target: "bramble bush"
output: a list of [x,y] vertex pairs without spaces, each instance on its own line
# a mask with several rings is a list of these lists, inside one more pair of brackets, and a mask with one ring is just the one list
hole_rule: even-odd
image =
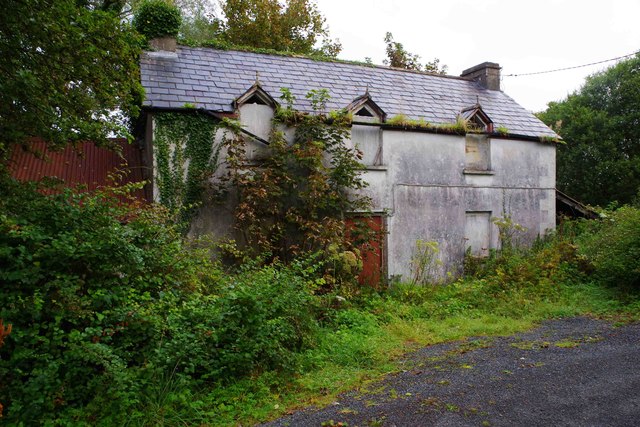
[[81,423],[121,424],[135,414],[144,418],[145,397],[164,387],[163,379],[171,377],[188,390],[246,376],[263,369],[296,369],[296,352],[312,343],[315,324],[312,293],[305,278],[292,269],[273,266],[229,276],[210,260],[208,251],[188,244],[180,235],[169,212],[159,207],[122,203],[122,190],[104,190],[91,194],[67,190],[55,195],[42,195],[35,186],[5,180],[0,187],[0,280],[4,284],[0,299],[0,318],[13,327],[0,350],[0,396],[6,421],[30,424],[50,423],[60,419]]

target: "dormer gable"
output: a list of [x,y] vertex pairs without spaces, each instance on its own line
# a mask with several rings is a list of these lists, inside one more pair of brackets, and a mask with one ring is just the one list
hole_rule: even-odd
[[375,103],[367,90],[365,94],[356,98],[347,106],[347,110],[352,113],[354,121],[371,122],[378,122],[383,123],[386,119],[386,113]]
[[481,106],[479,102],[469,107],[465,108],[460,112],[459,117],[461,118],[468,124],[475,129],[484,132],[489,133],[493,133],[493,122],[489,116],[485,113]]
[[260,85],[259,81],[256,78],[256,82],[242,95],[234,100],[234,109],[240,120],[242,127],[253,134],[264,140],[269,140],[272,128],[272,121],[278,104]]
[[265,105],[270,107],[275,110],[279,105],[277,101],[263,89],[257,80],[246,92],[234,100],[233,104],[236,111],[243,105],[248,104],[252,104]]

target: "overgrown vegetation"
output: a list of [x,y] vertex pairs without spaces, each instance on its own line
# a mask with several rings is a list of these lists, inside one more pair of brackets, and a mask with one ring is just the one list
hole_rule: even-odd
[[388,119],[385,123],[386,125],[391,126],[401,127],[405,129],[420,129],[429,131],[462,135],[475,132],[481,132],[481,130],[474,127],[473,124],[465,120],[461,117],[458,116],[455,123],[435,124],[428,122],[422,118],[418,119],[412,119],[403,114],[399,114]]
[[[257,167],[250,167],[245,151],[245,140],[240,136],[228,139],[226,145],[228,174],[220,182],[223,189],[237,196],[238,200],[234,213],[236,226],[252,256],[264,256],[266,260],[279,260],[288,264],[298,257],[313,253],[318,263],[327,262],[326,268],[336,273],[346,267],[352,255],[357,258],[353,244],[349,239],[344,219],[347,212],[367,212],[370,207],[370,199],[357,192],[367,185],[361,176],[361,153],[345,144],[349,131],[350,117],[345,111],[325,113],[328,92],[324,90],[311,91],[308,96],[316,114],[302,114],[293,109],[295,100],[290,91],[283,89],[282,99],[285,106],[276,112],[267,155],[259,161]],[[281,126],[293,126],[293,140],[288,142]],[[324,280],[327,286],[342,278],[340,274],[330,274]],[[343,278],[353,280],[353,275]]]
[[[215,3],[207,0],[150,0],[156,4],[162,3],[171,4],[169,8],[161,5],[153,7],[158,12],[154,16],[167,16],[166,22],[175,22],[174,13],[166,14],[165,9],[173,8],[183,16],[178,31],[172,31],[187,45],[241,47],[331,58],[336,58],[342,48],[340,42],[331,38],[326,21],[313,0],[223,0]],[[127,2],[137,16],[148,0],[131,0]],[[166,24],[159,22],[158,24],[152,23],[152,27],[165,29]],[[151,37],[161,36],[166,31],[153,31]],[[148,30],[141,28],[143,35]],[[137,19],[142,22],[147,20]]]
[[172,210],[182,212],[182,220],[186,221],[191,218],[195,206],[202,202],[205,187],[218,166],[219,155],[222,145],[215,140],[216,133],[220,126],[218,122],[204,114],[193,111],[193,113],[164,113],[155,115],[154,143],[156,164],[156,185],[158,186],[160,203]]
[[57,195],[43,195],[31,186],[4,180],[0,202],[0,279],[3,285],[0,301],[4,345],[0,349],[0,397],[6,423],[100,425],[245,424],[279,414],[301,402],[327,402],[334,394],[394,369],[394,358],[416,346],[480,335],[510,334],[544,318],[582,314],[622,316],[617,319],[637,319],[640,306],[638,295],[638,209],[626,208],[610,213],[604,222],[565,223],[554,238],[538,242],[530,252],[521,249],[497,253],[476,272],[447,286],[397,284],[382,292],[364,289],[356,295],[317,291],[319,278],[326,274],[313,259],[297,258],[286,267],[276,263],[264,266],[249,262],[234,272],[225,271],[209,259],[208,246],[182,238],[166,209],[123,204],[116,196],[125,190],[103,190],[93,194],[77,194],[69,190]]
[[317,305],[303,276],[276,264],[227,276],[209,257],[209,251],[181,238],[172,219],[163,208],[123,204],[117,196],[128,189],[77,194],[69,190],[50,196],[41,195],[34,187],[4,181],[0,206],[0,280],[4,286],[0,298],[0,318],[13,326],[0,352],[0,400],[6,407],[6,419],[31,424],[46,423],[61,419],[82,424],[121,424],[146,417],[148,406],[159,403],[157,394],[172,386],[181,389],[170,399],[180,399],[202,387],[212,388],[263,370],[297,370],[299,352],[311,345],[316,324],[313,307]]
[[177,37],[182,21],[180,10],[176,7],[171,5],[164,0],[144,0],[139,7],[133,20],[133,26],[139,33],[146,37],[147,40],[160,37]]

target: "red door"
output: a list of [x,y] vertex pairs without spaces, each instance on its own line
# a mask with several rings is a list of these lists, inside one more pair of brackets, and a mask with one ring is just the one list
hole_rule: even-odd
[[[383,261],[384,235],[383,218],[380,214],[373,216],[354,216],[346,219],[346,223],[350,233],[350,238],[356,242],[363,258],[363,268],[358,277],[359,284],[376,288],[380,287],[383,277],[384,265]],[[358,232],[358,230],[365,231],[365,233]]]

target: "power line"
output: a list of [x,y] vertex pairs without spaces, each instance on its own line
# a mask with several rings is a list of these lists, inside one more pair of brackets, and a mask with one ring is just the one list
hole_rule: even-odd
[[514,77],[544,74],[562,71],[580,68],[604,63],[618,60],[630,57],[635,55],[640,52],[640,51],[636,51],[636,52],[622,56],[605,60],[576,66],[562,68],[544,71],[525,73],[512,74],[504,75],[504,77]]

